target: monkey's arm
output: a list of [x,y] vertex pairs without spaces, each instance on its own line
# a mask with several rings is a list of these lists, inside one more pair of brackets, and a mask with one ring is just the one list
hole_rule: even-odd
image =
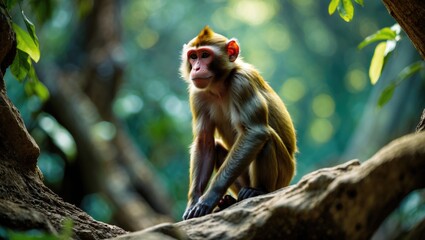
[[234,95],[234,103],[233,108],[237,116],[233,116],[238,122],[238,136],[227,157],[223,164],[220,168],[208,189],[199,199],[197,204],[187,212],[187,218],[198,217],[211,213],[213,209],[230,186],[245,170],[255,158],[261,150],[266,142],[270,137],[270,133],[268,123],[268,110],[266,102],[264,98],[257,89],[252,86],[243,85],[249,81],[245,81],[238,85],[240,87]]
[[207,191],[199,199],[196,205],[195,205],[185,213],[186,219],[202,216],[211,213],[214,208],[230,186],[236,179],[250,164],[259,153],[269,137],[268,128],[261,126],[255,126],[248,129],[242,134],[238,138],[234,146],[229,153],[228,157],[220,168]]
[[214,137],[214,127],[211,123],[207,122],[203,122],[202,125],[200,120],[196,120],[194,123],[194,129],[197,129],[194,142],[191,148],[190,173],[190,185],[188,196],[188,202],[187,207],[183,216],[183,219],[187,219],[188,214],[203,193],[211,177],[214,167],[214,150],[215,146]]

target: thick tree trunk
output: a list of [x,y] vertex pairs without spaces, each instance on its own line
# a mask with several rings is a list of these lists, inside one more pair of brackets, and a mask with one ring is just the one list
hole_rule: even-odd
[[81,210],[74,206],[65,202],[43,184],[41,172],[37,168],[37,159],[40,152],[39,148],[25,127],[17,109],[13,105],[7,96],[3,77],[5,69],[10,65],[16,53],[16,44],[15,35],[11,27],[10,20],[5,13],[5,9],[0,4],[0,63],[1,67],[0,84],[0,226],[15,230],[41,229],[51,233],[58,233],[63,225],[63,220],[69,218],[73,220],[74,226],[74,238],[81,239],[98,239],[109,238],[126,233],[121,228],[96,221]]
[[385,5],[389,12],[405,31],[418,51],[421,55],[424,60],[425,58],[425,1],[421,0],[383,0],[384,5]]

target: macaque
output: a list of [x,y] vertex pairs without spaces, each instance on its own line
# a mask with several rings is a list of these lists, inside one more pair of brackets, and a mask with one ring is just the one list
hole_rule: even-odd
[[290,116],[283,102],[253,66],[246,63],[239,57],[240,49],[236,39],[229,39],[212,31],[207,25],[199,35],[183,46],[182,59],[180,70],[182,77],[189,85],[189,94],[190,106],[193,118],[192,122],[193,140],[190,159],[190,181],[187,206],[182,219],[188,219],[202,216],[211,213],[215,207],[224,208],[237,201],[229,195],[225,195],[228,190],[236,196],[238,201],[251,197],[271,192],[288,185],[294,176],[295,168],[296,137],[294,127]]

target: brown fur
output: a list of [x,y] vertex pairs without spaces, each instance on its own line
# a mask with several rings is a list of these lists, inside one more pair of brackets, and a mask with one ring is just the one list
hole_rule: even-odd
[[[254,67],[237,58],[234,62],[229,60],[227,53],[227,44],[230,40],[219,34],[213,32],[209,27],[205,27],[202,31],[183,48],[181,74],[189,84],[190,103],[193,116],[192,126],[194,139],[191,151],[191,160],[189,198],[188,206],[185,213],[184,218],[198,217],[211,212],[221,198],[229,188],[236,194],[244,187],[259,189],[262,192],[270,192],[288,185],[295,173],[296,134],[290,116],[279,96],[275,93]],[[206,89],[197,89],[191,82],[190,75],[191,67],[185,55],[189,48],[209,47],[218,51],[208,68],[214,76]],[[214,167],[217,172],[213,178],[212,174]]]

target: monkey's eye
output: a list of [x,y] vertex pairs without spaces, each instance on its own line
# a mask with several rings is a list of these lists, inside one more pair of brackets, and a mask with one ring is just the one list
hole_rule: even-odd
[[190,59],[197,59],[197,54],[195,53],[191,53],[189,56]]
[[201,57],[202,58],[208,58],[210,55],[210,53],[208,52],[202,52]]

